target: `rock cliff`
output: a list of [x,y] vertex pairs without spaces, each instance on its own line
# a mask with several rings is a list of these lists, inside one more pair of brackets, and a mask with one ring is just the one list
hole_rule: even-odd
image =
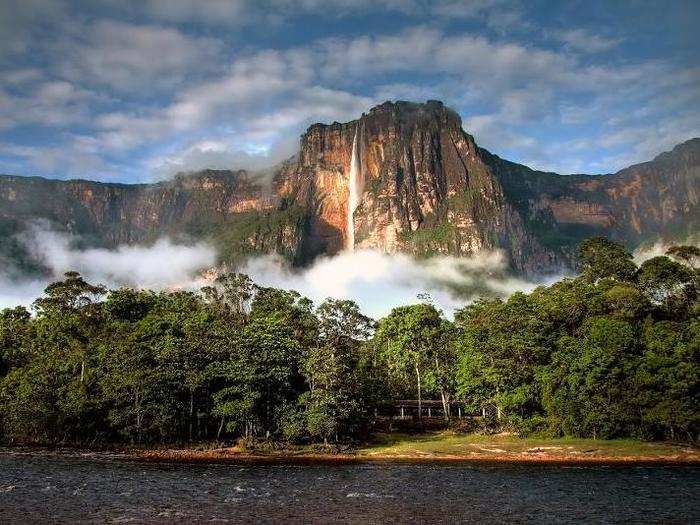
[[515,272],[527,275],[544,274],[571,267],[575,245],[586,236],[603,234],[634,247],[642,241],[684,235],[698,231],[698,178],[700,171],[700,139],[693,139],[652,160],[609,175],[562,175],[540,172],[502,159],[483,149],[462,128],[460,116],[436,100],[421,104],[405,102],[383,103],[350,123],[313,124],[302,137],[298,155],[264,175],[237,171],[205,171],[150,185],[105,184],[87,181],[60,181],[14,176],[0,176],[0,234],[5,238],[0,254],[10,262],[23,259],[16,235],[30,220],[45,219],[58,228],[78,235],[85,243],[105,246],[152,241],[163,235],[185,239],[209,239],[218,246],[222,261],[234,262],[251,254],[277,252],[301,266],[321,254],[356,248],[373,248],[388,252],[406,252],[421,256],[444,254],[466,256],[484,249],[502,249]]

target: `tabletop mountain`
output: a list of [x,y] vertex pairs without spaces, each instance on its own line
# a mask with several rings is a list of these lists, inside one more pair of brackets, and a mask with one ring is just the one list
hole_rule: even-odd
[[700,138],[692,139],[653,159],[608,175],[563,175],[538,171],[503,159],[479,147],[464,129],[457,113],[435,100],[422,104],[401,101],[382,104],[348,123],[314,124],[301,137],[299,154],[264,174],[236,171],[207,170],[152,184],[116,184],[77,180],[62,181],[20,176],[0,176],[0,255],[7,264],[27,265],[31,263],[18,235],[32,220],[47,220],[54,228],[76,234],[87,245],[112,247],[125,243],[147,243],[165,235],[184,240],[205,239],[217,245],[222,262],[235,262],[254,254],[277,252],[298,266],[308,263],[320,254],[333,254],[343,249],[373,248],[388,252],[405,252],[420,256],[443,254],[466,256],[484,249],[502,249],[513,272],[528,276],[560,271],[573,265],[574,248],[581,239],[600,234],[633,247],[650,240],[681,237],[699,231],[698,180],[700,173]]

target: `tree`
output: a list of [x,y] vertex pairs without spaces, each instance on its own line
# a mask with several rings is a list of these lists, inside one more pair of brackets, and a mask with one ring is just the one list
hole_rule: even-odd
[[302,359],[302,370],[310,390],[301,396],[300,402],[304,407],[308,432],[314,437],[322,438],[326,442],[333,436],[337,442],[340,436],[347,437],[351,436],[365,423],[367,411],[371,409],[368,400],[363,398],[364,390],[363,386],[364,379],[360,365],[359,348],[372,332],[373,324],[372,320],[362,315],[356,303],[348,300],[336,300],[328,299],[315,310],[318,321],[319,335],[317,344],[306,351]]
[[585,274],[506,299],[480,299],[456,312],[452,324],[433,306],[425,303],[398,307],[376,325],[352,301],[327,299],[318,308],[296,292],[256,286],[243,274],[226,274],[200,294],[182,291],[156,292],[123,288],[108,292],[70,271],[35,302],[36,316],[22,307],[0,310],[0,437],[7,440],[46,443],[142,442],[159,443],[191,441],[217,435],[279,438],[282,434],[292,441],[345,441],[368,436],[374,408],[389,397],[417,396],[422,414],[423,397],[440,395],[447,418],[454,395],[475,412],[486,406],[494,406],[499,426],[525,433],[546,431],[558,435],[696,440],[700,439],[700,330],[697,295],[699,280],[693,246],[669,250],[669,256],[650,259],[633,272],[629,254],[619,245],[595,238],[582,245]]
[[635,424],[635,412],[630,394],[632,386],[628,378],[633,367],[633,359],[636,343],[633,325],[624,320],[599,315],[586,320],[576,337],[565,336],[558,343],[558,350],[552,357],[551,365],[546,368],[541,377],[543,384],[543,401],[548,413],[547,417],[550,429],[554,433],[584,437],[607,438],[629,435]]
[[700,358],[700,321],[694,319],[685,322],[665,321],[654,322],[649,318],[643,325],[642,333],[644,352],[639,358],[634,367],[634,378],[635,390],[630,393],[638,404],[641,417],[642,437],[654,439],[674,439],[683,438],[696,443],[700,437],[700,414],[697,408],[700,404],[700,371],[697,365]]
[[[178,337],[179,325],[167,316],[171,303],[167,293],[156,296],[148,309],[143,306],[141,317],[128,319],[120,316],[109,318],[108,335],[99,347],[103,371],[100,381],[105,404],[108,412],[108,421],[113,430],[125,439],[137,443],[148,441],[172,439],[177,427],[177,392],[173,387],[174,380],[172,369],[164,365],[160,355],[164,345]],[[139,292],[132,292],[129,304],[151,301]],[[115,314],[114,304],[107,308]],[[108,303],[118,299],[109,297]],[[119,300],[125,298],[121,293]]]
[[460,333],[458,343],[459,361],[457,371],[458,396],[474,411],[489,405],[495,406],[498,420],[505,416],[506,420],[515,425],[523,425],[529,418],[539,416],[541,409],[536,378],[539,367],[549,361],[555,335],[547,311],[539,308],[543,301],[542,296],[536,301],[521,293],[515,293],[505,302],[498,300],[481,300],[457,312],[454,319]]
[[663,306],[670,310],[680,309],[684,312],[688,310],[697,297],[698,286],[696,273],[686,266],[663,256],[658,256],[645,261],[640,267],[637,273],[637,281],[647,297],[652,303]]
[[71,311],[80,311],[89,308],[95,301],[98,298],[106,292],[106,287],[99,285],[93,285],[85,281],[78,272],[69,271],[64,274],[64,280],[55,282],[48,285],[44,292],[44,297],[40,298],[35,301],[34,306],[40,315],[46,315],[54,311],[64,313]]
[[226,427],[230,432],[242,427],[246,437],[252,437],[260,427],[267,437],[278,429],[278,422],[276,417],[281,407],[285,406],[291,397],[295,368],[300,349],[291,328],[280,315],[256,316],[244,329],[229,359],[212,366],[211,374],[217,380],[219,385],[213,395],[214,403],[214,413],[227,422]]
[[604,294],[605,302],[608,309],[615,315],[629,320],[640,319],[649,311],[651,306],[649,301],[642,291],[636,286],[631,284],[621,283],[612,285]]
[[4,376],[12,369],[22,365],[25,360],[25,356],[27,349],[28,340],[30,337],[29,331],[31,327],[31,317],[28,311],[22,305],[14,308],[7,308],[0,311],[0,379]]
[[422,404],[423,388],[427,380],[434,379],[434,375],[429,378],[429,374],[434,371],[434,365],[437,354],[437,347],[441,341],[443,324],[440,314],[431,304],[416,304],[394,308],[389,315],[379,322],[377,333],[377,342],[384,361],[388,365],[389,374],[399,381],[413,374],[415,378],[416,391],[418,400],[418,416],[422,419]]
[[161,337],[153,341],[159,368],[168,372],[168,380],[171,384],[170,389],[178,400],[184,398],[184,408],[188,440],[193,441],[194,425],[200,421],[196,417],[199,405],[199,394],[203,392],[208,382],[207,368],[219,357],[218,335],[215,329],[215,318],[211,310],[206,308],[198,297],[188,292],[176,292],[168,295],[166,307],[162,309],[159,318],[161,323],[167,323],[168,330],[163,332]]
[[631,253],[622,246],[603,237],[595,237],[582,242],[578,249],[579,261],[583,277],[593,283],[600,279],[611,278],[621,281],[633,281],[636,269]]
[[238,273],[227,273],[218,276],[215,280],[214,286],[209,286],[202,288],[202,292],[206,300],[220,311],[229,314],[238,325],[244,324],[247,314],[249,313],[250,303],[255,293],[255,285],[247,275]]
[[[47,285],[44,296],[34,302],[38,315],[31,323],[31,337],[24,341],[22,353],[26,362],[6,378],[5,387],[17,388],[22,395],[13,396],[7,403],[8,417],[15,436],[24,436],[30,439],[40,438],[52,441],[64,439],[80,440],[99,431],[99,402],[96,394],[98,370],[94,348],[99,335],[101,314],[100,305],[95,300],[106,291],[103,287],[89,284],[76,272],[67,272],[64,280]],[[29,323],[24,313],[19,311],[13,316],[15,327],[22,317]],[[38,431],[37,422],[42,422],[43,431]]]
[[679,245],[675,246],[671,246],[666,252],[666,254],[674,259],[679,260],[690,267],[695,268],[698,260],[700,260],[700,248],[690,245]]

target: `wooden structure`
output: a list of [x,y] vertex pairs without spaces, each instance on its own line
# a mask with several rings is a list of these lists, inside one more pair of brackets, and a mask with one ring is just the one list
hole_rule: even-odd
[[[395,419],[415,419],[419,418],[419,402],[415,399],[407,400],[395,400],[385,403],[381,410],[382,415],[390,416]],[[421,414],[422,418],[433,418],[444,419],[444,407],[441,400],[422,400],[420,404]],[[450,416],[458,419],[476,417],[475,415],[469,414],[465,411],[464,403],[456,401],[452,401],[449,405]]]

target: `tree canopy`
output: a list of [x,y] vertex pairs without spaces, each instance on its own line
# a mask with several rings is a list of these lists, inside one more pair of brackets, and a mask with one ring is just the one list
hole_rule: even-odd
[[224,274],[199,292],[106,289],[72,272],[49,286],[30,311],[23,307],[0,310],[0,438],[9,441],[52,443],[162,443],[246,438],[329,443],[364,439],[374,430],[388,401],[406,399],[441,401],[446,425],[454,423],[453,402],[486,428],[563,436],[698,440],[700,429],[700,338],[698,249],[691,246],[671,247],[667,256],[654,257],[637,266],[625,247],[598,237],[584,242],[579,249],[581,274],[504,299],[480,298],[457,310],[452,321],[422,296],[415,304],[400,306],[378,321],[368,318],[353,301],[329,299],[317,306],[294,291],[260,287],[243,274]]

